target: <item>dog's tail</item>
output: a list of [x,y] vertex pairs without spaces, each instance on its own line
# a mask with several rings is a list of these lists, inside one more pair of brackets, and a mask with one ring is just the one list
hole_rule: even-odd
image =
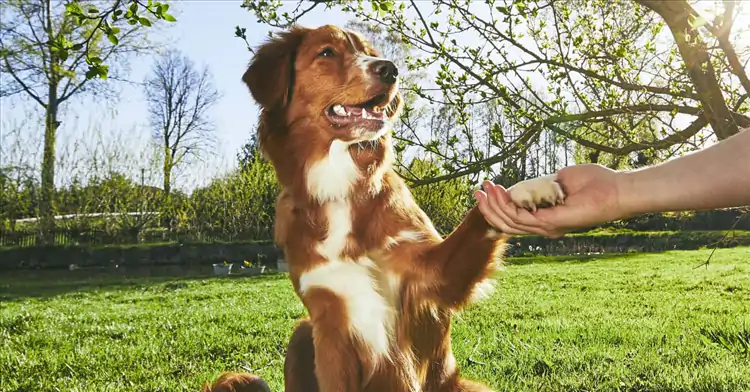
[[264,380],[257,376],[248,373],[236,372],[223,372],[211,385],[207,380],[202,387],[201,392],[271,392],[270,388]]

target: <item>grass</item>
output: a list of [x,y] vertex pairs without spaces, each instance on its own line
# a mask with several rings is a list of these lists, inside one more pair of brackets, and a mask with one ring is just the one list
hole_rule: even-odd
[[[511,260],[493,297],[455,317],[453,332],[454,351],[465,376],[486,382],[499,391],[750,391],[750,247],[717,250],[708,267],[693,268],[706,260],[709,251],[679,251],[656,254],[639,254]],[[285,275],[237,278],[146,276],[117,277],[84,275],[83,271],[5,273],[0,282],[0,391],[197,391],[202,381],[214,378],[221,371],[245,367],[267,379],[275,391],[280,391],[285,344],[296,320],[305,314]]]

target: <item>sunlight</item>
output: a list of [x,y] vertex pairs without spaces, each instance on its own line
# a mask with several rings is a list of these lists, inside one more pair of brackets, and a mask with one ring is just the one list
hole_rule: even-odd
[[[750,2],[744,1],[735,1],[734,21],[732,31],[732,38],[738,38],[735,44],[741,48],[746,48],[750,43],[750,23],[745,22],[750,20]],[[722,2],[718,2],[714,0],[700,0],[691,5],[703,17],[709,22],[713,21],[724,12],[724,7]]]

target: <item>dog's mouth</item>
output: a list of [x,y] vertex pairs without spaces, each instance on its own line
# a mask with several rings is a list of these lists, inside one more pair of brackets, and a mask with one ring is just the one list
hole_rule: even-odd
[[329,107],[326,112],[328,118],[333,125],[341,127],[357,124],[382,126],[386,121],[391,119],[398,104],[398,97],[391,97],[387,94],[381,93],[362,103],[353,105],[335,104]]

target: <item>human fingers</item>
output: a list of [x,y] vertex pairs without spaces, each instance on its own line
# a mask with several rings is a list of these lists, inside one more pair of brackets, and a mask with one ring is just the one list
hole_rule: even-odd
[[[568,223],[580,218],[580,215],[586,215],[587,211],[582,211],[576,196],[568,199],[565,204],[559,204],[555,206],[539,208],[532,212],[518,206],[511,200],[510,196],[502,186],[491,185],[486,186],[490,207],[494,212],[507,226],[530,233],[538,234],[551,238],[561,237],[569,231]],[[491,203],[494,199],[495,203]]]
[[489,203],[492,208],[499,213],[501,213],[512,222],[511,225],[515,227],[524,227],[524,229],[542,229],[543,222],[539,220],[535,214],[518,205],[513,201],[508,193],[502,186],[492,184],[487,187]]
[[480,211],[489,225],[498,230],[506,234],[519,235],[527,234],[521,230],[512,227],[508,224],[509,220],[501,215],[489,205],[487,194],[481,191],[476,191],[474,195],[477,202],[477,206]]
[[[530,234],[536,234],[545,236],[551,234],[539,227],[520,224],[510,217],[504,208],[499,208],[497,202],[493,201],[498,195],[491,196],[481,191],[476,191],[475,196],[478,202],[478,207],[490,225],[507,234],[521,235]],[[490,192],[492,192],[491,187],[484,187]],[[505,203],[499,202],[505,207]]]

